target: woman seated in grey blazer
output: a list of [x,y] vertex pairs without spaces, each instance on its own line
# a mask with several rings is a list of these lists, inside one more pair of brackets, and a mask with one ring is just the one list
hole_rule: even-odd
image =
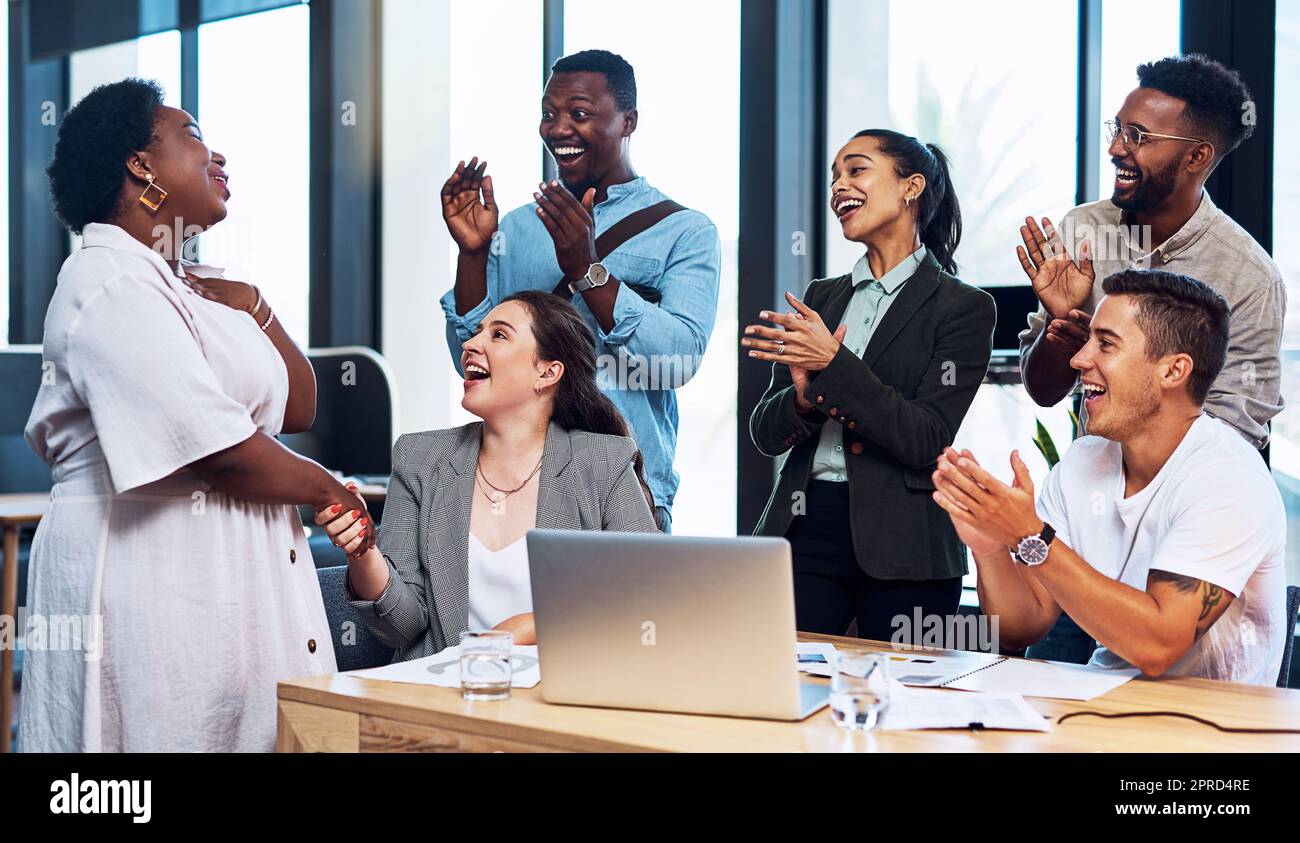
[[931,470],[940,452],[952,442],[984,376],[990,358],[996,307],[989,295],[956,279],[953,255],[961,235],[960,210],[941,149],[886,129],[859,132],[839,152],[832,166],[831,205],[846,238],[867,248],[850,273],[811,283],[802,302],[787,293],[794,314],[759,313],[776,327],[750,325],[742,342],[751,357],[773,362],[772,381],[750,418],[751,437],[763,454],[788,455],[756,533],[788,537],[792,545],[797,625],[800,630],[843,635],[855,617],[860,637],[920,643],[916,616],[953,616],[957,611],[966,562],[964,548],[935,500]]
[[642,457],[620,412],[597,387],[594,337],[574,306],[548,292],[528,291],[508,296],[486,316],[476,333],[463,344],[464,408],[483,420],[458,428],[403,435],[394,444],[393,468],[377,547],[356,554],[369,516],[337,506],[318,511],[316,520],[348,554],[347,596],[379,638],[396,649],[395,661],[423,657],[458,643],[460,631],[498,627],[514,632],[516,643],[535,643],[525,533],[532,528],[655,532],[652,498],[642,475]]

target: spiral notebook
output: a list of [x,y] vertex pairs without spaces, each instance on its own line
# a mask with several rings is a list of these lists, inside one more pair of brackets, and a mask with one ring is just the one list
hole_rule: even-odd
[[991,693],[1005,692],[1037,697],[1086,701],[1102,695],[1126,683],[1140,672],[1136,669],[1117,670],[1094,668],[1068,663],[1038,661],[982,654],[963,654],[954,655],[920,655],[908,658],[905,673],[898,678],[904,684],[927,687],[940,687]]

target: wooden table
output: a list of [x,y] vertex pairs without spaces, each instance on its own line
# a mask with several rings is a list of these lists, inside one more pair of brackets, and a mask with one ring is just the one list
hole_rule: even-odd
[[[1300,752],[1300,735],[1233,735],[1177,718],[1106,719],[1077,717],[1047,733],[947,730],[860,733],[838,728],[827,709],[797,723],[555,705],[541,701],[541,687],[514,690],[509,702],[465,703],[457,689],[391,683],[336,674],[279,683],[277,751],[419,751],[442,752],[497,751],[676,751],[702,752],[979,751],[1119,751],[1128,752],[1197,751]],[[1195,714],[1228,726],[1295,728],[1300,722],[1300,691],[1258,687],[1194,679],[1136,679],[1088,703],[1031,698],[1033,708],[1054,718],[1071,711],[1121,712],[1164,709]],[[852,639],[800,633],[803,641],[830,641],[840,648],[886,650],[889,645]]]
[[[18,633],[16,622],[19,531],[23,526],[38,523],[49,505],[49,493],[0,494],[0,525],[3,529],[3,566],[0,570],[0,616],[13,620],[15,637]],[[13,715],[13,691],[14,649],[0,646],[0,754],[10,751],[10,733]]]

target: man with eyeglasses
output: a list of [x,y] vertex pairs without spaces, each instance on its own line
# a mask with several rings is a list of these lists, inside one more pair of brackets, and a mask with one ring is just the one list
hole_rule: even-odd
[[[1269,438],[1268,421],[1282,409],[1280,390],[1280,343],[1287,298],[1281,274],[1270,256],[1242,227],[1214,205],[1203,186],[1219,162],[1253,133],[1255,105],[1238,73],[1204,56],[1192,54],[1163,59],[1137,67],[1138,87],[1127,96],[1115,118],[1107,123],[1108,151],[1117,170],[1112,198],[1072,208],[1057,231],[1049,220],[1027,219],[1019,230],[1024,244],[1016,252],[1041,304],[1019,336],[1022,380],[1029,394],[1039,406],[1053,406],[1076,390],[1077,375],[1068,362],[1088,340],[1090,319],[1102,297],[1100,280],[1126,269],[1162,269],[1199,279],[1222,296],[1232,308],[1227,360],[1208,392],[1204,411],[1230,425],[1256,449],[1265,449]],[[1029,654],[1036,657],[1083,662],[1096,644],[1064,615],[1054,631]],[[1087,409],[1080,408],[1081,433],[1087,431]]]

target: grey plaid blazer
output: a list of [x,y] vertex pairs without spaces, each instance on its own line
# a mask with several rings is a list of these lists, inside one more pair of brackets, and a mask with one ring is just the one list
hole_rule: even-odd
[[[459,428],[401,435],[394,446],[392,473],[377,545],[391,566],[388,586],[376,601],[357,600],[345,578],[345,598],[363,615],[372,631],[385,643],[395,648],[394,662],[431,655],[458,641],[460,633],[468,628],[468,535],[482,422],[475,422]],[[564,430],[551,422],[546,438],[539,481],[536,528],[652,532],[658,529],[631,464],[637,447],[628,437]]]

